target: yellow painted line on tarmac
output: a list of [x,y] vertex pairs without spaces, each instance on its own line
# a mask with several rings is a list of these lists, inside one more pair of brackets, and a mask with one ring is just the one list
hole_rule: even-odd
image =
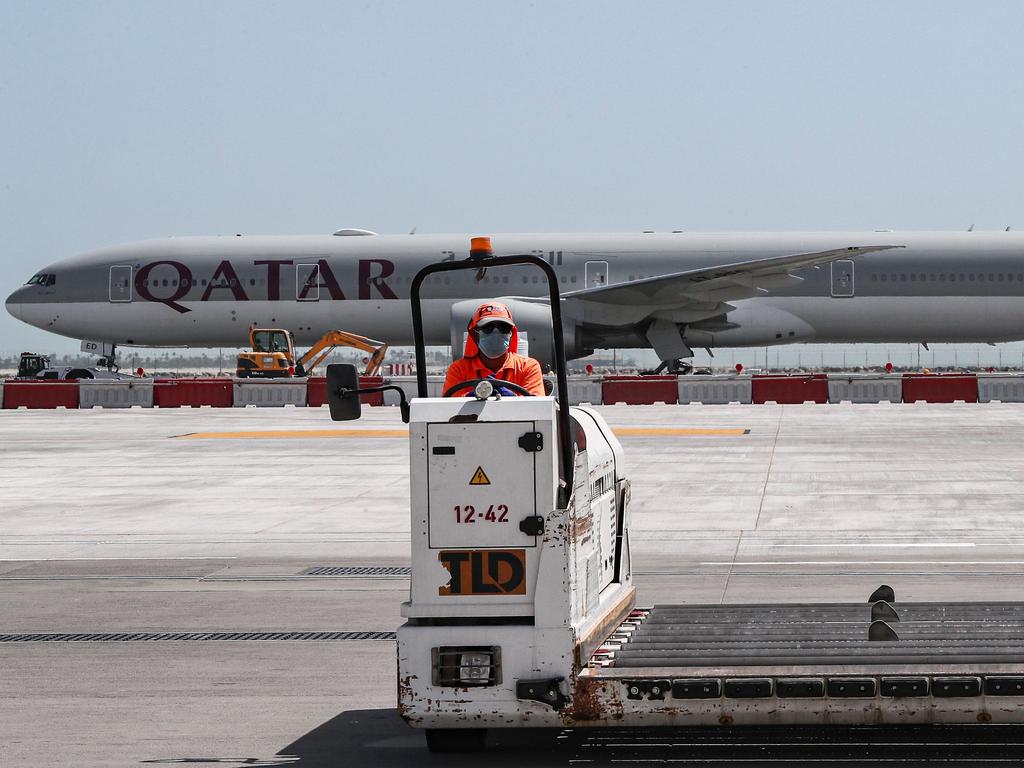
[[[206,432],[182,434],[173,437],[188,439],[307,439],[330,438],[395,438],[408,437],[408,429],[333,429],[331,430],[290,430],[227,432]],[[748,429],[704,429],[641,427],[625,427],[612,430],[618,437],[649,436],[654,437],[671,436],[736,436],[750,434]]]

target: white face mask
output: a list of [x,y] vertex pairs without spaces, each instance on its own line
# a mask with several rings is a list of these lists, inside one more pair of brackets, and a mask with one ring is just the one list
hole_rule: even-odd
[[484,332],[485,329],[480,329],[478,333],[478,340],[477,345],[483,355],[489,358],[498,358],[502,356],[509,350],[511,339],[511,330],[507,333],[502,333],[494,330],[489,333]]

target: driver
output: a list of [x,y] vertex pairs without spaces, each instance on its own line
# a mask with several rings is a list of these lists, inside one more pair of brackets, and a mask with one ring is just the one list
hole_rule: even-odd
[[[545,395],[540,364],[534,359],[517,354],[518,332],[509,309],[503,303],[489,302],[480,305],[470,321],[463,356],[449,367],[444,385],[444,393],[460,382],[483,378],[493,378],[517,384],[536,396]],[[452,396],[471,396],[472,388],[468,387]],[[516,394],[505,389],[505,394]]]

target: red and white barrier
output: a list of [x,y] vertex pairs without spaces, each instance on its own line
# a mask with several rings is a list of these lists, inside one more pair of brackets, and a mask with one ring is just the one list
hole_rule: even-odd
[[25,381],[8,381],[4,383],[2,409],[16,409],[20,408],[35,409],[78,408],[79,404],[78,381]]
[[792,375],[769,375],[759,374],[752,377],[752,403],[759,404],[773,402],[780,404],[801,404],[806,402],[825,403],[829,402],[828,380],[826,374]]
[[[1024,375],[1012,374],[916,374],[806,375],[627,376],[623,375],[569,377],[569,395],[571,404],[628,405],[694,403],[746,403],[763,404],[919,402],[940,403],[967,402],[1024,402]],[[116,381],[58,381],[8,380],[0,383],[0,409],[28,408],[203,407],[281,406],[287,405],[319,407],[327,403],[326,379],[320,376],[307,379],[265,380],[219,378],[139,379]],[[375,387],[387,382],[403,387],[409,399],[418,396],[415,378],[359,377],[362,387]],[[396,405],[399,396],[390,392],[362,395],[362,403],[369,406]],[[428,397],[441,397],[443,376],[429,376]]]
[[675,405],[678,401],[678,380],[676,376],[671,376],[605,376],[602,383],[602,403],[608,405],[622,403],[629,405],[662,403]]
[[162,408],[195,407],[233,407],[233,380],[228,378],[183,379],[158,379],[154,381],[154,406]]
[[902,378],[898,375],[871,374],[857,375],[833,375],[828,375],[828,402],[833,403],[879,403],[883,402],[898,403],[902,401]]
[[903,402],[910,403],[921,401],[932,403],[951,403],[959,401],[973,403],[978,401],[978,388],[977,377],[973,374],[934,375],[914,374],[904,374],[902,382]]

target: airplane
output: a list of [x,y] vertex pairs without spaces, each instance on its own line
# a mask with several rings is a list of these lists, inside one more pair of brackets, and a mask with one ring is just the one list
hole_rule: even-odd
[[[802,343],[943,342],[1000,342],[1024,339],[1024,236],[1015,232],[875,232],[862,233],[752,233],[510,234],[491,237],[495,255],[530,253],[548,260],[558,275],[563,303],[563,334],[568,358],[581,358],[597,349],[652,348],[670,372],[687,372],[692,350]],[[236,347],[244,345],[250,325],[289,328],[299,344],[310,344],[328,330],[339,328],[400,345],[413,343],[408,297],[413,277],[425,264],[469,257],[471,235],[379,235],[363,229],[340,229],[332,235],[176,237],[117,245],[61,260],[40,270],[6,300],[7,312],[32,326],[106,347]],[[451,346],[458,356],[470,314],[482,299],[506,302],[530,343],[529,355],[551,361],[550,318],[543,279],[518,267],[432,276],[422,290],[426,343]]]

